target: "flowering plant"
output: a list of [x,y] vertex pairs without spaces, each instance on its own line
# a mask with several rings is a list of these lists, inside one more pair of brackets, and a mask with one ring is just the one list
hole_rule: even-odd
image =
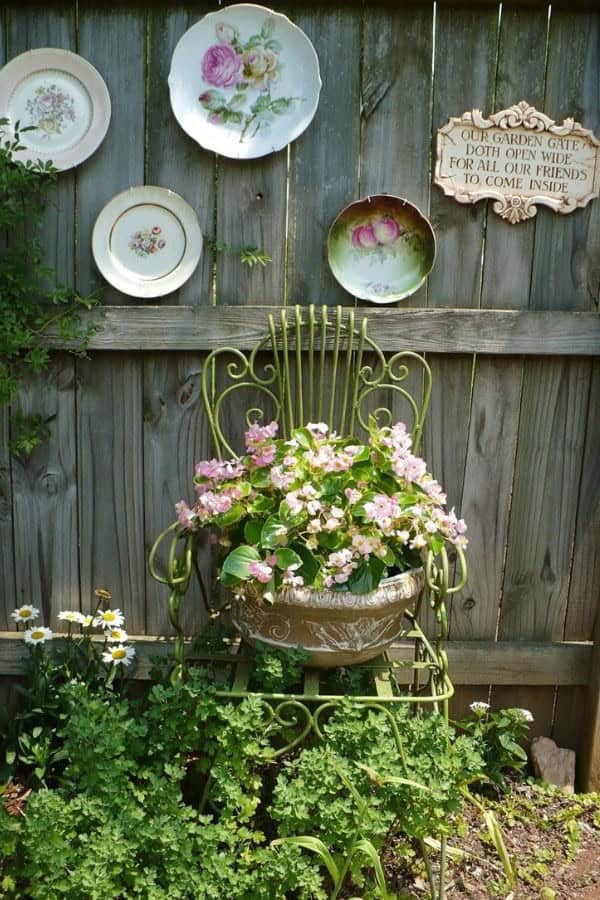
[[403,423],[381,428],[372,420],[366,445],[337,435],[321,422],[294,430],[290,440],[277,439],[277,422],[264,426],[253,424],[245,434],[247,454],[240,459],[200,461],[195,468],[196,501],[191,507],[182,499],[176,506],[179,523],[186,532],[213,525],[221,530],[220,544],[227,550],[218,579],[241,595],[271,599],[274,591],[291,585],[364,593],[375,590],[383,577],[421,566],[426,552],[439,553],[446,542],[462,547],[466,545],[466,524],[444,508],[446,497],[437,481],[426,471],[426,463],[412,453],[412,439]]

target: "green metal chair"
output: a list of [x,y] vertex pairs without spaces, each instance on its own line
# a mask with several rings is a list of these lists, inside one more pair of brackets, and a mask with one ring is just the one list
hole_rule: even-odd
[[[292,310],[284,308],[267,315],[268,330],[247,355],[232,346],[211,351],[201,370],[202,395],[216,456],[236,456],[235,434],[228,433],[227,421],[234,430],[257,420],[278,421],[280,436],[289,438],[292,430],[311,421],[324,421],[342,436],[360,437],[371,414],[383,425],[402,418],[412,431],[414,451],[419,451],[431,389],[431,371],[424,357],[405,349],[387,357],[368,333],[368,319],[365,315],[357,326],[354,310],[295,306]],[[466,564],[462,550],[457,550],[457,582],[451,586],[451,572],[454,568],[444,548],[436,558],[430,553],[425,562],[426,585],[413,613],[407,613],[407,629],[403,637],[414,642],[410,689],[401,693],[395,689],[394,671],[399,666],[387,655],[370,664],[374,674],[372,695],[353,697],[356,702],[386,710],[396,703],[431,704],[448,718],[448,701],[453,693],[444,646],[448,635],[447,598],[463,587],[466,580]],[[211,617],[218,613],[197,564],[198,534],[184,534],[176,521],[159,536],[149,555],[151,576],[169,587],[169,616],[176,633],[174,677],[184,677],[185,645],[179,614],[194,571],[199,578],[204,602]],[[319,721],[324,711],[340,701],[340,696],[321,692],[319,672],[306,668],[302,693],[282,694],[260,692],[273,723],[289,723],[294,716],[300,733],[278,752],[285,752],[302,740],[311,730],[320,735]],[[217,693],[232,700],[254,694],[248,688],[252,670],[252,657],[243,651],[234,659],[235,673],[232,684]],[[430,641],[418,621],[427,605],[433,609],[437,626],[437,635]],[[159,572],[158,553],[162,546],[169,545],[163,569]],[[211,654],[210,660],[233,662],[228,654]],[[238,413],[245,396],[251,400],[243,419]]]

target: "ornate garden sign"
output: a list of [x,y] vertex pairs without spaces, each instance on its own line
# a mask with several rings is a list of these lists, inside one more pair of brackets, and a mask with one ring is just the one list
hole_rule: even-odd
[[512,225],[537,215],[537,204],[543,204],[564,215],[584,206],[600,193],[600,142],[593,133],[571,118],[566,118],[561,125],[523,101],[485,118],[477,108],[458,117],[453,117],[438,131],[435,182],[448,195],[463,203],[473,203],[486,198],[494,199],[493,210]]

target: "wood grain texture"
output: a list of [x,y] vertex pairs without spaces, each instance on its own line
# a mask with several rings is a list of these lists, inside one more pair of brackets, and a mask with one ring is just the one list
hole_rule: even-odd
[[360,86],[359,71],[361,28],[361,18],[353,10],[336,7],[298,11],[292,16],[295,23],[302,28],[314,44],[319,60],[323,85],[318,110],[310,126],[290,147],[290,164],[287,298],[290,303],[353,304],[352,298],[335,280],[328,266],[326,236],[330,226],[341,209],[357,198],[360,137]]
[[[586,427],[591,369],[588,362],[525,361],[523,384],[523,399],[517,451],[514,489],[500,634],[506,638],[562,637],[568,610],[569,586]],[[598,205],[593,203],[561,223],[546,210],[537,217],[529,308],[553,310],[595,308],[590,283],[599,258]],[[550,21],[544,111],[558,120],[570,115],[596,130],[600,116],[598,104],[598,17],[552,11]],[[566,731],[558,719],[554,724],[556,734]],[[558,703],[556,713],[563,716],[565,702]]]
[[[95,267],[91,251],[91,242],[93,225],[100,211],[113,196],[121,191],[144,183],[144,143],[146,48],[146,11],[129,8],[108,10],[95,7],[79,10],[78,52],[96,67],[104,79],[110,92],[112,109],[110,126],[103,143],[89,160],[77,170],[77,198],[78,230],[76,263],[79,289],[85,292],[99,288],[104,282]],[[104,304],[125,303],[128,298],[108,285],[102,292]]]
[[18,400],[20,409],[26,414],[40,414],[44,419],[55,417],[50,426],[51,437],[27,457],[14,457],[12,461],[15,552],[17,558],[15,604],[31,603],[40,610],[45,625],[55,628],[57,613],[63,609],[79,609],[79,580],[74,365],[72,358],[60,354],[42,376],[29,376],[23,381]]
[[[199,355],[179,354],[175,357],[149,353],[144,360],[144,457],[145,543],[147,552],[161,531],[175,519],[174,504],[183,498],[190,504],[193,499],[193,479],[195,461],[211,457],[208,441],[207,427],[200,395],[200,371],[202,359]],[[167,605],[168,589],[154,581],[146,572],[146,631],[151,634],[170,633]],[[205,618],[198,586],[194,578],[182,606],[181,622],[187,633],[198,630]]]
[[[359,196],[386,193],[404,197],[426,212],[428,207],[430,186],[431,116],[430,102],[433,85],[431,60],[433,39],[433,7],[403,7],[393,10],[370,5],[364,24],[361,97],[362,131]],[[425,286],[403,302],[403,306],[425,306],[426,290]]]
[[[39,608],[45,624],[55,627],[57,613],[63,608],[79,609],[79,579],[74,380],[74,360],[62,353],[41,376],[26,375],[13,406],[25,414],[40,415],[45,419],[53,417],[50,440],[44,443],[29,457],[12,458],[14,541],[16,558],[14,606],[27,602]],[[55,276],[48,285],[51,290],[58,282],[74,287],[75,211],[75,178],[73,170],[59,174],[58,185],[49,196],[46,212],[39,233],[44,262],[54,270]],[[29,49],[40,47],[56,47],[72,50],[76,49],[75,12],[73,7],[55,9],[41,6],[34,11],[19,8],[9,9],[7,43],[9,56],[13,57]]]
[[[523,368],[522,359],[515,357],[499,360],[478,354],[476,362],[461,511],[469,526],[470,544],[468,550],[469,579],[465,590],[454,598],[451,607],[451,634],[453,638],[494,638],[496,634],[506,552]],[[547,12],[515,9],[503,5],[500,24],[494,110],[509,106],[520,96],[535,104],[542,104],[545,67]],[[513,228],[494,214],[489,203],[485,203],[485,238],[481,306],[495,308],[528,307],[535,222],[528,222],[522,232]],[[454,705],[466,708],[475,698],[470,689],[458,688]]]
[[[0,604],[0,627],[5,628],[13,627],[14,623],[8,616],[14,608],[15,588],[15,559],[13,533],[11,465],[11,459],[8,447],[9,443],[9,426],[10,410],[8,406],[2,406],[0,410],[0,593],[2,597]],[[6,9],[1,9],[0,14],[0,66],[5,63]]]
[[[596,200],[571,215],[559,216],[548,210],[538,213],[531,290],[531,308],[588,309],[596,307],[600,301],[600,203]],[[553,9],[550,26],[544,111],[559,122],[568,117],[572,117],[599,135],[600,129],[600,17],[579,13],[557,12]]]
[[195,4],[190,7],[177,5],[171,8],[151,9],[148,15],[148,63],[146,105],[146,137],[145,180],[147,184],[167,187],[178,193],[190,204],[197,214],[205,242],[198,267],[189,280],[177,291],[155,301],[160,304],[205,305],[211,303],[213,254],[208,245],[209,240],[214,239],[215,171],[215,156],[202,148],[182,130],[171,111],[168,80],[172,54],[178,41],[187,29],[210,8],[208,4]]
[[139,359],[95,354],[91,359],[77,362],[77,392],[79,504],[81,580],[82,609],[89,611],[94,588],[106,588],[112,592],[114,606],[121,608],[126,617],[128,631],[143,631],[145,624],[145,556],[144,552],[142,367]]
[[587,409],[589,365],[586,361],[558,362],[531,360],[529,364],[529,376],[524,383],[504,585],[503,605],[501,611],[500,634],[503,639],[558,639],[562,637],[566,611]]
[[451,634],[453,639],[495,638],[501,592],[517,434],[521,379],[512,376],[516,365],[512,359],[479,359],[474,386],[461,512],[468,526],[469,545],[467,554],[469,573],[468,583],[464,591],[453,598],[451,608]]
[[[600,319],[596,313],[543,312],[446,309],[386,309],[363,310],[369,321],[369,334],[386,352],[405,347],[418,351],[443,354],[470,353],[510,356],[517,354],[540,356],[600,356]],[[129,307],[107,307],[95,310],[87,319],[99,329],[91,338],[90,349],[115,350],[207,350],[229,345],[248,350],[267,333],[268,308],[238,306],[211,308],[133,306]],[[46,347],[61,348],[68,346],[56,331],[49,332],[45,340]],[[356,321],[362,322],[362,310]]]
[[[216,296],[218,304],[246,304],[254,302],[283,305],[285,301],[286,217],[287,171],[287,149],[257,160],[242,161],[220,158],[218,166],[217,221],[217,239],[235,250],[217,254],[216,278]],[[245,246],[257,247],[273,259],[265,266],[257,264],[251,268],[241,263],[238,248]]]
[[[592,661],[592,644],[510,642],[502,643],[479,641],[460,642],[451,640],[447,645],[450,666],[455,684],[476,685],[486,679],[497,685],[508,685],[508,691],[517,679],[523,684],[543,686],[556,683],[568,685],[586,685],[590,677]],[[147,677],[150,656],[171,655],[173,651],[173,638],[132,634],[131,640],[135,642],[139,665],[133,677]],[[0,632],[0,674],[18,674],[23,650],[23,640],[12,632]],[[392,659],[411,662],[414,649],[412,643],[404,642],[393,646],[390,652]],[[398,669],[398,680],[404,684],[409,677],[406,670]]]
[[581,757],[579,761],[579,776],[581,780],[583,790],[592,791],[600,791],[600,616],[596,623],[594,634],[594,648],[591,663],[589,681],[585,698],[585,711],[580,745],[582,749]]
[[[496,11],[440,8],[436,14],[436,36],[434,64],[433,117],[433,137],[435,142],[436,130],[447,122],[448,117],[474,107],[487,108],[493,96],[498,35]],[[460,511],[464,478],[471,400],[473,360],[470,356],[450,356],[431,360],[433,380],[431,404],[424,433],[424,454],[430,470],[447,491],[449,505]],[[437,236],[437,259],[428,283],[427,296],[429,306],[462,306],[476,308],[480,302],[481,259],[483,242],[484,208],[464,207],[444,195],[438,187],[433,187],[430,200],[430,217]]]

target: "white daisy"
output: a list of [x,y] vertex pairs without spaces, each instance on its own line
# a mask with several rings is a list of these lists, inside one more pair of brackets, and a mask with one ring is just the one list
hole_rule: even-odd
[[122,664],[129,667],[135,656],[135,649],[130,646],[125,646],[120,644],[112,647],[103,652],[102,657],[103,662],[116,665]]
[[58,619],[66,622],[71,623],[83,624],[85,618],[81,612],[75,611],[61,611],[58,615]]
[[470,710],[475,713],[480,712],[487,712],[490,708],[490,704],[482,701],[474,701],[469,705]]
[[119,609],[108,609],[97,613],[97,614],[93,621],[93,626],[115,627],[119,627],[124,624],[125,618]]
[[26,630],[24,634],[24,639],[26,643],[35,645],[43,643],[47,641],[52,640],[53,636],[51,629],[43,626]]
[[29,622],[39,617],[39,610],[31,605],[24,605],[19,608],[17,608],[9,615],[17,622]]
[[122,643],[126,642],[129,638],[128,633],[124,630],[117,627],[107,628],[105,631],[105,637],[108,642],[115,642]]

